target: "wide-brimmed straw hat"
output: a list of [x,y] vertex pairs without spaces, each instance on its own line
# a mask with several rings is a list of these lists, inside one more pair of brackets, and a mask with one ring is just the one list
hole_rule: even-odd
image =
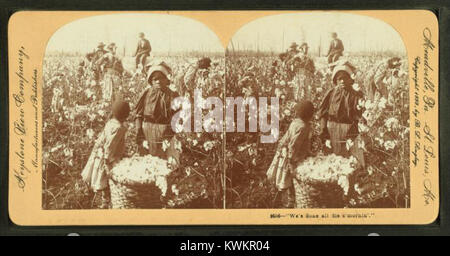
[[298,45],[296,42],[292,42],[290,46],[290,48],[297,49]]

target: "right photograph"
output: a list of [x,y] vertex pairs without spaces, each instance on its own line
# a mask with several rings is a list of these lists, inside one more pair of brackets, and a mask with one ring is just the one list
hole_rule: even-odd
[[274,15],[254,20],[238,30],[230,41],[226,50],[226,132],[225,136],[226,208],[410,208],[410,177],[409,90],[407,52],[402,39],[396,30],[387,23],[369,16],[329,12],[311,12]]

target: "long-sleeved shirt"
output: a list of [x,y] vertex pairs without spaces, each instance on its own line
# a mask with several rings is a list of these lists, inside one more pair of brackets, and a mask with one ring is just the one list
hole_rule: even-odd
[[168,87],[154,86],[145,91],[141,96],[137,104],[135,109],[136,113],[136,119],[139,119],[153,123],[160,124],[170,124],[175,111],[172,110],[171,105],[173,99],[178,97],[178,93],[171,91]]
[[105,54],[108,52],[104,49],[98,48],[93,51],[93,52],[86,54],[86,58],[91,62],[94,63],[99,59]]
[[365,85],[368,92],[368,98],[372,100],[374,97],[375,92],[378,90],[382,95],[386,97],[388,93],[387,94],[387,90],[386,85],[384,81],[385,79],[388,75],[388,67],[389,65],[387,60],[384,60],[384,61],[377,63],[375,67],[371,68],[368,72],[365,79]]
[[104,54],[97,62],[98,67],[99,66],[103,66],[104,69],[113,69],[120,73],[120,75],[123,71],[123,66],[121,61],[118,57],[111,53],[106,53],[108,54]]
[[139,40],[134,56],[140,55],[143,54],[150,54],[151,50],[151,46],[149,40],[143,38]]
[[316,72],[315,71],[315,66],[313,61],[308,57],[307,56],[303,57],[302,57],[298,55],[295,56],[289,60],[287,62],[288,65],[294,65],[294,69],[302,68],[311,72],[312,73]]
[[344,47],[342,41],[340,39],[336,38],[337,39],[333,39],[330,43],[329,49],[327,55],[328,56],[333,55],[338,53],[342,53],[344,51]]
[[326,94],[324,98],[319,107],[318,114],[320,119],[324,119],[332,121],[337,123],[341,123],[352,124],[359,120],[361,116],[362,112],[357,108],[359,100],[363,96],[361,92],[357,92],[350,87],[337,86],[330,89]]

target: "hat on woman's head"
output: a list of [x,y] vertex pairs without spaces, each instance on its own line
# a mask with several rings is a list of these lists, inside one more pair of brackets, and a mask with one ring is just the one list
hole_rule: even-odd
[[339,63],[335,66],[333,70],[332,76],[333,84],[337,84],[337,81],[336,81],[338,73],[340,73],[344,72],[348,74],[350,79],[352,79],[352,76],[356,70],[356,69],[352,64],[347,61]]
[[295,105],[295,112],[296,116],[300,118],[304,121],[308,121],[312,119],[314,112],[314,106],[311,101],[305,100],[301,100],[300,102]]
[[120,98],[119,98],[115,100],[112,106],[112,111],[113,115],[116,119],[120,121],[124,121],[129,115],[130,111],[130,107],[129,104],[122,99]]
[[158,62],[151,65],[147,73],[147,82],[150,83],[150,81],[149,81],[153,73],[158,71],[162,73],[169,79],[169,76],[171,76],[172,72],[171,68],[164,62],[162,61],[160,62]]

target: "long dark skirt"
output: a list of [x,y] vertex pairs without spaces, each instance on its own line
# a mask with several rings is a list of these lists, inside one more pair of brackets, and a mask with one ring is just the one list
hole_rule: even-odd
[[[174,145],[178,142],[172,131],[171,125],[157,124],[152,123],[148,122],[144,122],[142,128],[149,147],[147,152],[151,155],[167,160],[171,156],[178,164],[180,163],[181,151]],[[169,143],[168,148],[163,147],[163,142],[165,141]]]
[[[362,137],[354,133],[352,130],[352,124],[336,123],[337,122],[328,121],[327,126],[330,135],[330,139],[333,152],[337,155],[347,157],[354,156],[358,161],[361,166],[365,167],[365,162],[363,153],[363,149],[361,147]],[[350,139],[351,143],[347,148],[347,140]]]
[[170,125],[156,124],[148,122],[144,122],[142,127],[144,134],[145,138],[148,143],[148,153],[154,156],[161,157],[159,158],[167,159],[167,155],[163,148],[163,140],[170,140],[172,136],[169,133],[171,128]]

